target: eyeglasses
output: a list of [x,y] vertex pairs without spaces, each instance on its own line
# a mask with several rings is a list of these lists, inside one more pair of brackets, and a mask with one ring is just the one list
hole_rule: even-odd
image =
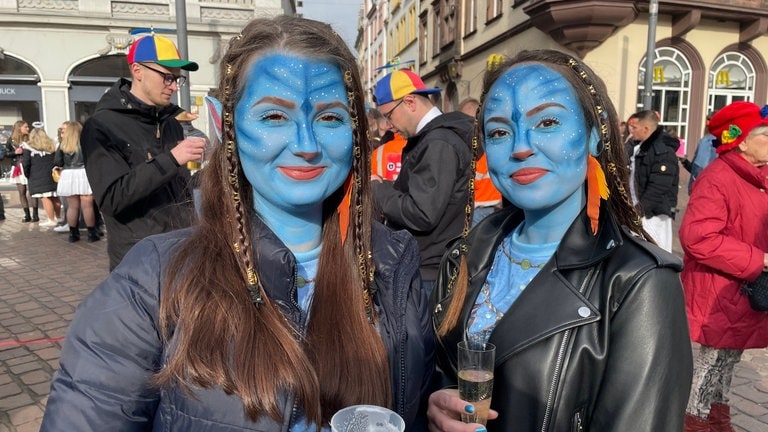
[[187,79],[185,76],[181,75],[178,76],[173,74],[164,72],[150,67],[142,63],[138,63],[142,66],[163,76],[163,83],[167,86],[171,85],[174,82],[180,87],[184,85]]
[[383,115],[387,120],[391,122],[391,117],[393,113],[398,106],[404,102],[404,98],[401,98],[400,100],[393,108]]

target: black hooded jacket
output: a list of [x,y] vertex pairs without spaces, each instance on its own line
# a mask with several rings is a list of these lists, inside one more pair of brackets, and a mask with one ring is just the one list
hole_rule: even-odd
[[[679,140],[664,132],[660,125],[646,140],[639,144],[640,148],[635,156],[635,166],[634,177],[637,187],[637,195],[643,215],[648,218],[660,215],[666,215],[674,218],[676,212],[679,177],[679,168],[676,152],[680,145]],[[633,148],[628,147],[628,157],[632,156]]]
[[188,226],[191,220],[192,212],[191,200],[188,186],[190,175],[187,169],[179,165],[169,151],[184,138],[182,127],[175,117],[182,109],[173,104],[163,107],[156,107],[145,104],[130,93],[131,82],[123,78],[102,96],[93,115],[85,123],[80,141],[88,178],[98,205],[104,217],[108,233],[108,251],[111,271],[120,262],[125,254],[135,243],[151,234],[156,234]]
[[461,235],[465,220],[465,209],[469,201],[468,183],[470,176],[471,149],[469,144],[473,130],[472,118],[460,112],[453,112],[440,115],[431,121],[416,135],[409,138],[402,152],[401,172],[395,182],[373,182],[372,186],[375,199],[389,226],[410,231],[415,237],[419,245],[421,257],[421,275],[423,280],[432,281],[436,279],[441,258],[450,242]]

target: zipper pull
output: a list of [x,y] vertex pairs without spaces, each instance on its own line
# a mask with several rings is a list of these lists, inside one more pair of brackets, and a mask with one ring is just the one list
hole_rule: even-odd
[[160,139],[160,130],[159,125],[160,127],[159,121],[156,125],[156,138],[159,139]]

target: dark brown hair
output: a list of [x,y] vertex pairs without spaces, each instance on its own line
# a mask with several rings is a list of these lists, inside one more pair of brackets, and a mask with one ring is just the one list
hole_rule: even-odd
[[[173,335],[177,345],[167,365],[156,376],[159,385],[218,387],[241,398],[247,416],[254,421],[264,415],[280,420],[279,393],[292,391],[309,421],[322,426],[341,407],[365,403],[391,407],[392,400],[387,353],[375,326],[377,318],[372,308],[370,287],[374,280],[371,253],[371,214],[369,144],[366,138],[367,124],[362,90],[356,62],[343,40],[327,24],[296,17],[283,16],[272,19],[254,19],[231,41],[222,61],[217,95],[222,103],[222,143],[216,147],[206,168],[201,171],[202,202],[200,219],[169,265],[160,310],[161,333],[166,342]],[[286,319],[261,286],[260,271],[269,272],[269,268],[259,269],[251,243],[254,213],[252,187],[247,181],[239,161],[233,111],[239,100],[248,68],[262,53],[278,51],[336,63],[344,77],[352,123],[354,148],[350,218],[346,241],[342,244],[337,209],[344,193],[343,186],[324,202],[322,244],[310,321],[304,337]],[[291,287],[270,287],[283,290]]]
[[[607,203],[607,207],[619,224],[627,227],[634,233],[650,241],[650,237],[643,229],[640,215],[632,203],[628,184],[629,173],[619,125],[619,118],[609,97],[604,82],[583,62],[562,52],[550,50],[521,51],[515,58],[505,60],[487,72],[484,77],[481,101],[476,122],[475,133],[480,142],[483,138],[483,106],[488,92],[497,79],[514,66],[524,63],[537,63],[551,68],[561,74],[572,86],[580,102],[588,130],[597,129],[600,141],[598,145],[600,152],[597,158],[605,173],[610,193]],[[465,261],[462,257],[461,267],[457,274],[455,285],[451,290],[453,298],[438,331],[439,335],[444,335],[458,324],[458,319],[466,296],[467,280]]]

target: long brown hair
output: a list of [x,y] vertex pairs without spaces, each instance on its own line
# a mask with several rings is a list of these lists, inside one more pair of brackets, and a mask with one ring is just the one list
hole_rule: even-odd
[[27,142],[29,138],[29,134],[21,134],[21,127],[27,123],[26,121],[20,120],[14,123],[12,130],[11,138],[11,142],[14,148],[18,148],[22,143]]
[[[371,212],[369,147],[363,93],[355,60],[343,40],[326,24],[296,17],[283,16],[272,19],[257,19],[249,23],[239,36],[232,39],[221,63],[221,78],[217,93],[222,103],[222,143],[216,147],[206,168],[201,173],[202,204],[200,218],[190,237],[171,260],[166,275],[166,287],[160,301],[160,330],[165,341],[173,336],[178,343],[167,365],[155,376],[160,385],[220,387],[226,392],[235,394],[242,400],[247,416],[254,421],[265,414],[277,420],[281,419],[277,398],[281,391],[293,392],[309,421],[321,426],[341,407],[362,403],[392,406],[392,396],[387,353],[375,326],[377,318],[372,306],[370,287],[374,280],[371,252]],[[341,69],[347,89],[353,128],[354,154],[352,173],[351,212],[346,240],[342,245],[337,208],[344,195],[344,186],[324,202],[321,252],[306,337],[302,339],[261,286],[260,270],[253,255],[251,219],[255,217],[251,184],[247,182],[238,158],[234,110],[239,100],[247,70],[260,53],[278,50],[306,57],[331,61]]]
[[[600,141],[597,148],[601,151],[597,158],[605,174],[610,193],[607,203],[608,210],[614,217],[619,225],[628,227],[632,232],[652,242],[651,238],[642,227],[641,217],[631,200],[628,180],[629,175],[618,116],[612,103],[609,98],[604,82],[583,62],[562,52],[551,50],[533,50],[521,52],[513,58],[495,64],[485,73],[480,107],[477,115],[475,132],[477,141],[483,140],[484,103],[488,92],[497,79],[514,66],[523,63],[539,63],[555,70],[568,80],[580,101],[588,130],[597,129]],[[467,277],[466,260],[462,256],[460,268],[454,280],[454,286],[448,288],[453,295],[451,302],[438,330],[438,335],[445,335],[456,326],[465,300],[468,282]]]
[[76,121],[66,121],[62,124],[67,126],[62,135],[59,149],[66,154],[74,154],[80,151],[80,146],[79,142],[82,129],[82,125]]

